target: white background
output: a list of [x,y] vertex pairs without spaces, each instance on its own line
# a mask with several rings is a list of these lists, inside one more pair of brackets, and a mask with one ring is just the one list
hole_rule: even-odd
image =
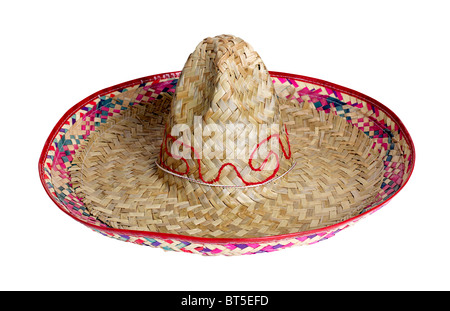
[[[75,1],[43,1],[2,1],[0,19],[1,139],[0,290],[450,290],[449,239],[450,209],[448,132],[450,121],[449,113],[450,61],[448,1],[311,1]],[[224,33],[236,35],[249,42],[259,53],[269,70],[299,74],[327,80],[356,90],[375,98],[393,110],[408,128],[416,146],[417,161],[414,173],[406,187],[384,208],[328,240],[314,245],[297,247],[273,253],[233,257],[208,257],[154,249],[106,238],[88,229],[61,212],[45,193],[38,176],[38,160],[45,141],[56,123],[68,109],[87,96],[103,88],[143,76],[182,69],[188,55],[203,38]]]

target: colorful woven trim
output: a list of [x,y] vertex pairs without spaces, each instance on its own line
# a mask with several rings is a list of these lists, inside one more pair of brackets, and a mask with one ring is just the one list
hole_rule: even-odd
[[[365,217],[361,217],[351,223],[347,223],[327,231],[319,231],[296,237],[283,239],[270,242],[260,242],[256,241],[252,242],[234,242],[212,243],[193,241],[188,238],[185,240],[181,239],[161,238],[142,236],[138,234],[133,235],[113,232],[106,230],[92,229],[105,236],[123,241],[156,248],[160,248],[166,251],[178,251],[209,256],[225,255],[226,256],[247,255],[263,253],[268,253],[288,248],[294,246],[311,245],[328,239],[334,236],[339,232]],[[380,208],[375,208],[368,215],[372,214]]]

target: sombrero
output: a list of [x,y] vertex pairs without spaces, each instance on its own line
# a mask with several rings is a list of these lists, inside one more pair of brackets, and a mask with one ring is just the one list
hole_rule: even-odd
[[392,111],[377,101],[363,94],[329,82],[298,75],[268,71],[257,52],[242,39],[228,34],[202,40],[189,56],[182,71],[154,75],[119,84],[100,91],[86,98],[70,109],[55,126],[45,144],[39,163],[39,173],[45,190],[61,210],[86,226],[106,236],[133,243],[170,250],[207,255],[234,255],[270,252],[298,245],[311,244],[326,239],[385,205],[403,188],[412,173],[415,157],[413,142],[404,125]]

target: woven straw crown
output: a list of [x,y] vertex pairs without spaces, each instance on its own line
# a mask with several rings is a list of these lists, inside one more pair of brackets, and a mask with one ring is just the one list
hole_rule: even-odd
[[[237,37],[229,35],[223,35],[212,38],[207,38],[200,42],[185,64],[175,91],[167,124],[161,152],[160,165],[168,171],[177,175],[183,175],[203,183],[214,185],[235,186],[256,185],[271,181],[276,175],[285,173],[292,165],[289,143],[286,130],[281,121],[279,106],[281,100],[276,94],[269,73],[257,52],[245,41]],[[184,130],[188,132],[175,142],[175,136]],[[176,154],[178,147],[185,147],[183,155]],[[203,131],[210,135],[195,134]]]

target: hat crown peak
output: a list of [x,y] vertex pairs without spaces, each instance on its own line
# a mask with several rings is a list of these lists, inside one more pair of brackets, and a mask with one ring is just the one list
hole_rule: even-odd
[[[170,120],[171,125],[179,123],[191,125],[194,121],[193,116],[202,116],[203,121],[207,123],[212,121],[217,122],[217,116],[221,113],[221,121],[246,123],[252,122],[272,124],[280,122],[278,103],[271,78],[267,69],[257,52],[246,42],[240,38],[229,35],[221,35],[214,37],[209,37],[200,42],[188,58],[179,79],[172,105]],[[223,114],[231,116],[227,120]]]
[[[218,182],[224,185],[252,185],[262,183],[274,178],[278,172],[286,172],[292,162],[287,152],[288,143],[285,129],[282,125],[279,107],[280,98],[276,95],[271,77],[259,55],[250,45],[240,38],[228,34],[204,39],[189,56],[180,75],[172,102],[160,155],[160,163],[167,171],[211,184]],[[248,174],[252,171],[256,171],[250,182],[241,175]],[[183,146],[182,155],[177,151]],[[222,179],[221,175],[229,174]]]

